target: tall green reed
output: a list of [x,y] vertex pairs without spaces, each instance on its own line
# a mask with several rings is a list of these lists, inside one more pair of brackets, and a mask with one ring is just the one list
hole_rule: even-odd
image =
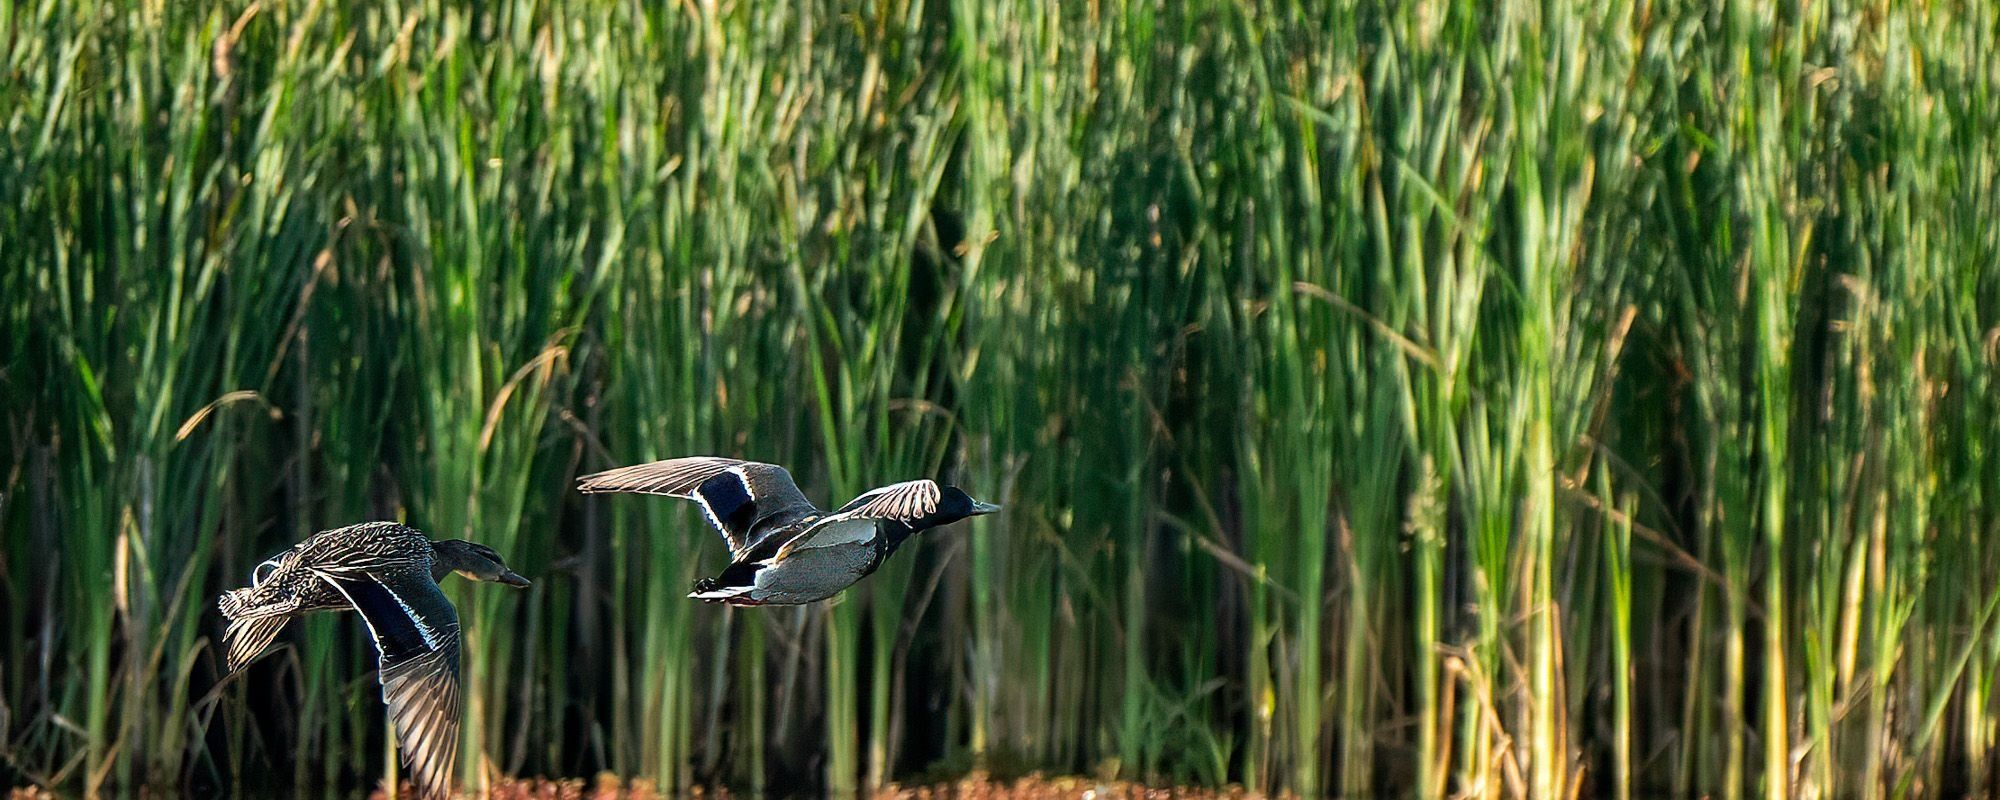
[[[1318,793],[1520,796],[1652,792],[1866,797],[1990,790],[1995,603],[1991,371],[1996,312],[1992,63],[1996,18],[1984,5],[1178,4],[1138,0],[1089,4],[680,5],[239,3],[216,9],[20,3],[0,10],[0,136],[1,417],[0,532],[6,634],[0,744],[10,776],[77,787],[158,783],[369,782],[385,749],[356,626],[329,618],[218,691],[207,600],[266,554],[318,528],[383,516],[490,543],[542,578],[528,594],[456,590],[468,633],[466,779],[608,770],[664,785],[861,791],[929,768],[1048,769]],[[693,511],[641,498],[572,499],[573,473],[698,451],[787,463],[811,495],[836,503],[875,483],[933,474],[1005,503],[1007,512],[922,538],[838,602],[804,610],[710,608],[679,596],[721,558]]]

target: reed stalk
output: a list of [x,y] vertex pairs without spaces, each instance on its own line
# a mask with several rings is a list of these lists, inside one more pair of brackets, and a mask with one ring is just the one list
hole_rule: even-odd
[[[0,5],[0,629],[0,780],[91,792],[175,785],[200,794],[296,785],[364,787],[390,773],[367,636],[348,618],[308,620],[243,677],[221,675],[211,600],[267,555],[322,528],[382,517],[493,545],[537,585],[517,594],[451,583],[467,634],[465,788],[513,775],[619,774],[677,793],[716,784],[756,793],[859,793],[918,776],[1041,771],[1323,795],[1869,797],[1991,794],[1994,788],[1999,408],[1991,381],[2000,316],[2000,162],[1993,150],[2000,17],[1989,3],[1098,2],[689,4],[230,2],[211,7],[30,0]],[[681,596],[724,558],[696,511],[669,501],[575,496],[576,473],[698,452],[779,462],[828,505],[885,482],[935,476],[1007,510],[919,538],[838,601],[808,610],[721,608]]]

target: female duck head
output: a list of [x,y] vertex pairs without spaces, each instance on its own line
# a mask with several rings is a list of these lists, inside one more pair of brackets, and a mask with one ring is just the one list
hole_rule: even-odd
[[501,583],[509,586],[524,587],[530,584],[527,579],[509,569],[499,555],[489,547],[468,541],[454,539],[434,541],[433,546],[436,552],[434,578],[441,578],[447,572],[457,572],[468,579]]

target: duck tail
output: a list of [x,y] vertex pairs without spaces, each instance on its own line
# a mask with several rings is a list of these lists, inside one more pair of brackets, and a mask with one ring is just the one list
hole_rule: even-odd
[[233,672],[244,667],[267,649],[289,619],[282,616],[264,616],[232,619],[224,634],[224,648],[229,670]]
[[228,622],[223,637],[223,647],[230,672],[240,669],[268,649],[287,622],[296,606],[296,602],[260,603],[253,597],[254,587],[229,590],[219,597],[217,606]]
[[246,588],[231,589],[222,594],[218,600],[218,609],[227,619],[234,620],[243,616],[249,607],[249,595],[252,589]]

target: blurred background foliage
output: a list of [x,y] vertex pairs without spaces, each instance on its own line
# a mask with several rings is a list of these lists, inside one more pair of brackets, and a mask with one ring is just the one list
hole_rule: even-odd
[[[1995,793],[2000,534],[2000,186],[2000,14],[1991,2],[1033,0],[408,2],[20,0],[0,4],[0,675],[0,778],[69,788],[371,785],[388,765],[368,641],[351,619],[311,619],[243,677],[221,680],[212,598],[266,556],[318,529],[382,517],[492,544],[538,583],[525,593],[449,587],[465,618],[469,696],[463,779],[612,772],[678,786],[843,792],[926,774],[1037,769],[1318,794],[1518,797],[1975,795]],[[934,475],[1006,504],[1006,513],[928,536],[836,603],[733,611],[681,597],[723,557],[693,511],[674,502],[576,496],[575,474],[697,452],[784,462],[824,502],[885,482]]]

